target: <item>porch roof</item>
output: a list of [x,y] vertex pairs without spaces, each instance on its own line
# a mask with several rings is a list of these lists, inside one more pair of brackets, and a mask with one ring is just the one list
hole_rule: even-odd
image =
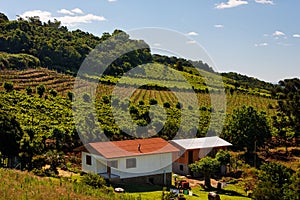
[[173,140],[172,139],[171,144],[175,144],[173,145],[178,146],[186,150],[197,149],[213,148],[217,147],[221,147],[232,146],[232,144],[228,142],[217,136],[213,136],[211,137],[193,138],[185,139],[181,139]]

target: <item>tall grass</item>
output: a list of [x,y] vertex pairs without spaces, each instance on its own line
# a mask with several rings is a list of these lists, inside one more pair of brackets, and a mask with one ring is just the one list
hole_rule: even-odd
[[72,199],[85,199],[89,200],[96,199],[102,199],[106,200],[115,199],[115,195],[113,192],[112,188],[107,188],[95,189],[89,186],[83,184],[79,182],[74,182],[68,179],[64,178],[43,178],[35,176],[31,173],[27,172],[22,172],[14,170],[11,170],[0,168],[0,199],[7,200],[16,200],[14,199],[26,200],[56,199],[64,200]]

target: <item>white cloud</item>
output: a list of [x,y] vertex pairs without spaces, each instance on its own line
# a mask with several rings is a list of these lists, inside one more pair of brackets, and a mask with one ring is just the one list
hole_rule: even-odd
[[78,8],[77,8],[70,10],[74,13],[79,14],[84,14],[82,10]]
[[73,26],[77,25],[81,23],[90,23],[94,21],[106,21],[106,18],[102,17],[104,16],[99,16],[91,14],[86,14],[88,15],[76,16],[68,16],[58,17],[57,20],[62,22],[63,25],[69,26]]
[[256,3],[265,4],[269,4],[274,5],[274,4],[273,0],[255,0]]
[[218,24],[213,26],[216,28],[224,28],[224,25]]
[[[81,9],[77,8],[70,11],[73,13],[72,17],[71,15],[67,15],[59,17],[52,16],[51,12],[38,10],[27,11],[20,15],[23,18],[35,16],[39,16],[41,21],[43,22],[47,22],[49,20],[53,21],[55,19],[62,22],[62,25],[69,26],[75,26],[82,23],[90,23],[94,21],[106,21],[106,18],[102,16],[98,16],[93,14],[79,15],[75,15],[78,14],[83,14],[83,12]],[[64,12],[66,14],[68,10],[64,9],[62,9],[58,11],[60,11]]]
[[116,2],[118,0],[108,0],[108,2]]
[[69,10],[65,9],[61,9],[57,11],[59,13],[69,15],[74,15],[74,13]]
[[280,31],[276,31],[271,35],[276,36],[284,36],[285,34],[285,33]]
[[278,42],[277,45],[286,47],[293,46],[292,44],[288,43]]
[[296,38],[300,38],[300,34],[293,34],[292,37]]
[[190,40],[185,43],[189,44],[196,44],[196,41],[194,40]]
[[270,45],[269,44],[265,42],[262,43],[254,44],[255,47],[262,47]]
[[50,20],[54,18],[51,17],[51,13],[47,11],[35,10],[31,10],[33,11],[27,11],[20,15],[20,17],[24,18],[29,17],[39,16],[39,17],[42,22],[47,22],[50,18]]
[[187,33],[188,36],[197,36],[199,34],[197,33],[192,31],[192,32]]
[[227,0],[229,1],[225,3],[223,2],[220,3],[215,5],[215,8],[218,9],[223,9],[236,7],[241,5],[245,5],[248,4],[248,1],[244,0]]
[[157,47],[162,45],[159,43],[153,43],[153,46],[157,46]]

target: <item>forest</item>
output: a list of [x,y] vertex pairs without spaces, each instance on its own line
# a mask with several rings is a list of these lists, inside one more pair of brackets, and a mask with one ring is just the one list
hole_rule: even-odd
[[[100,37],[78,30],[70,31],[57,20],[42,23],[38,17],[21,18],[10,20],[0,12],[0,131],[0,154],[2,167],[15,167],[33,172],[38,175],[57,176],[59,167],[68,165],[75,172],[78,161],[72,150],[86,142],[98,141],[105,136],[111,140],[138,139],[141,130],[121,117],[126,111],[137,126],[146,126],[151,123],[151,129],[156,133],[152,137],[161,137],[167,140],[173,139],[180,130],[183,134],[196,133],[197,138],[208,135],[219,135],[234,145],[230,150],[231,158],[227,163],[233,171],[243,170],[243,180],[240,187],[253,191],[254,199],[277,199],[284,194],[284,199],[300,199],[299,155],[300,121],[300,78],[280,80],[278,84],[267,83],[258,79],[235,73],[217,73],[207,64],[201,61],[192,61],[181,58],[152,54],[149,45],[143,41],[132,40],[128,34],[121,30],[116,30],[112,33],[105,33]],[[122,52],[124,47],[143,47],[125,54],[115,60],[110,64],[101,77],[94,72],[82,77],[82,86],[83,90],[89,82],[98,81],[95,100],[96,120],[88,113],[82,113],[80,126],[75,126],[73,110],[84,110],[90,105],[91,99],[89,92],[84,93],[80,99],[75,99],[81,103],[75,103],[73,88],[77,73],[83,61],[96,46],[109,38],[113,39],[109,45],[114,46],[113,51],[104,55],[108,57]],[[137,88],[128,101],[112,96],[113,89],[119,84],[125,88]],[[211,97],[219,98],[224,94],[226,98],[226,110],[220,110],[212,105]],[[191,106],[189,101],[190,91],[179,77],[185,78],[196,95],[199,104]],[[145,69],[138,78],[126,73],[140,65],[146,65]],[[116,106],[120,115],[117,119],[123,121],[122,127],[116,123],[116,118],[112,112],[112,106]],[[218,124],[211,116],[225,117],[224,124]],[[181,102],[171,91],[179,91],[186,101]],[[224,84],[224,88],[219,87],[215,76],[221,76]],[[168,74],[162,72],[161,66],[168,66]],[[146,77],[154,83],[142,85]],[[181,123],[183,111],[187,119],[184,124]],[[161,110],[150,110],[154,105],[158,105]],[[16,156],[20,160],[15,165],[12,161]],[[88,131],[89,137],[79,132],[83,130]],[[97,126],[85,126],[95,121]],[[96,64],[100,66],[104,64],[95,60]],[[44,165],[50,165],[49,169],[45,170]],[[210,84],[204,82],[208,76]],[[131,134],[127,134],[124,130],[130,130]],[[264,194],[267,198],[258,198]],[[213,163],[214,159],[205,161]],[[165,77],[169,78],[165,85]],[[157,116],[152,120],[151,115]]]

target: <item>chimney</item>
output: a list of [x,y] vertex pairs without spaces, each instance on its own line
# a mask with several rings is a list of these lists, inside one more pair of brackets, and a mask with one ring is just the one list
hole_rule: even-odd
[[141,152],[141,144],[138,144],[138,151]]

